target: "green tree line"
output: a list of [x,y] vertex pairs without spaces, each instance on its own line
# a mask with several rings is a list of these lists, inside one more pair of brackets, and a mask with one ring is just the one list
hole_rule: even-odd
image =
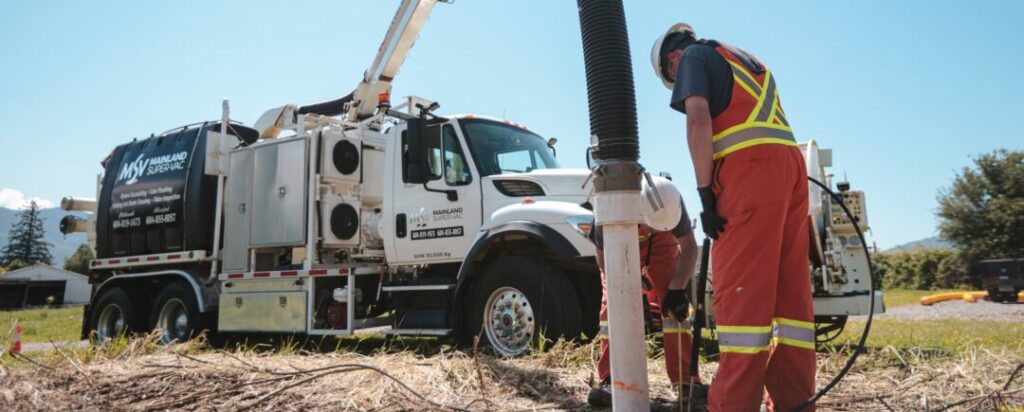
[[1024,259],[1024,151],[1012,151],[1001,149],[974,158],[972,167],[965,167],[956,175],[950,187],[939,192],[937,214],[940,236],[956,245],[956,249],[921,249],[904,252],[881,253],[876,258],[876,274],[883,288],[902,288],[925,289],[970,287],[976,288],[981,285],[979,264],[982,260],[1011,258]]

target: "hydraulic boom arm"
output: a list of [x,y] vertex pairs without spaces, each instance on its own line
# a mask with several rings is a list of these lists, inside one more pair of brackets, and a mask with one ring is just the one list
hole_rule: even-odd
[[348,115],[349,120],[355,121],[372,115],[378,104],[378,93],[390,90],[391,83],[405,60],[437,0],[403,0],[391,23],[388,31],[371,66],[364,74],[364,78],[356,89]]
[[381,92],[390,91],[392,81],[400,69],[434,6],[440,0],[403,0],[395,15],[373,62],[354,91],[344,97],[331,101],[301,106],[287,105],[268,110],[257,121],[254,126],[260,133],[260,138],[274,138],[293,121],[297,114],[312,113],[331,116],[343,114],[347,106],[347,120],[358,121],[372,115],[378,106],[378,97]]

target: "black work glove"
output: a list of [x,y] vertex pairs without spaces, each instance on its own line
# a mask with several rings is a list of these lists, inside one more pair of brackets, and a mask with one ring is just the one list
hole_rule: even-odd
[[662,314],[673,318],[679,321],[687,319],[689,315],[689,310],[688,293],[683,289],[669,289],[662,300],[661,305]]
[[703,210],[700,214],[700,219],[704,233],[713,240],[717,240],[720,232],[724,232],[727,221],[718,214],[717,209],[717,199],[710,185],[698,188]]

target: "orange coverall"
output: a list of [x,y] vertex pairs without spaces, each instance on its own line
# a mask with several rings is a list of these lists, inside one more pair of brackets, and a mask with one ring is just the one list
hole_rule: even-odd
[[[690,359],[692,340],[689,321],[680,322],[668,317],[662,317],[659,304],[667,292],[679,262],[679,250],[677,241],[672,232],[656,232],[650,234],[654,240],[640,240],[640,246],[643,275],[649,280],[652,290],[645,292],[653,315],[661,317],[666,370],[673,385],[689,381]],[[601,381],[609,378],[611,373],[610,362],[610,347],[608,338],[607,306],[607,285],[602,263],[601,279],[602,283],[602,296],[600,316],[600,335],[603,339],[601,345],[601,355],[598,364],[599,377]]]
[[805,163],[798,147],[775,144],[762,144],[740,150],[716,161],[713,187],[718,199],[718,211],[729,222],[712,247],[714,307],[720,351],[719,369],[709,392],[709,409],[713,411],[757,411],[767,390],[769,408],[788,411],[813,395],[815,366],[813,311],[808,258],[808,189]]

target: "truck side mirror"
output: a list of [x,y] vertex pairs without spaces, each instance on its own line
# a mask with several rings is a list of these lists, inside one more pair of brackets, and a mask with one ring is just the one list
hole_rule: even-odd
[[404,157],[405,177],[405,182],[418,184],[425,183],[431,178],[427,161],[428,153],[428,149],[426,139],[426,121],[420,118],[411,118],[406,120],[407,128],[405,132],[406,150]]
[[553,137],[549,139],[548,138],[547,145],[552,151],[553,156],[557,157],[557,152],[555,148],[555,144],[556,145],[558,141],[556,138]]

